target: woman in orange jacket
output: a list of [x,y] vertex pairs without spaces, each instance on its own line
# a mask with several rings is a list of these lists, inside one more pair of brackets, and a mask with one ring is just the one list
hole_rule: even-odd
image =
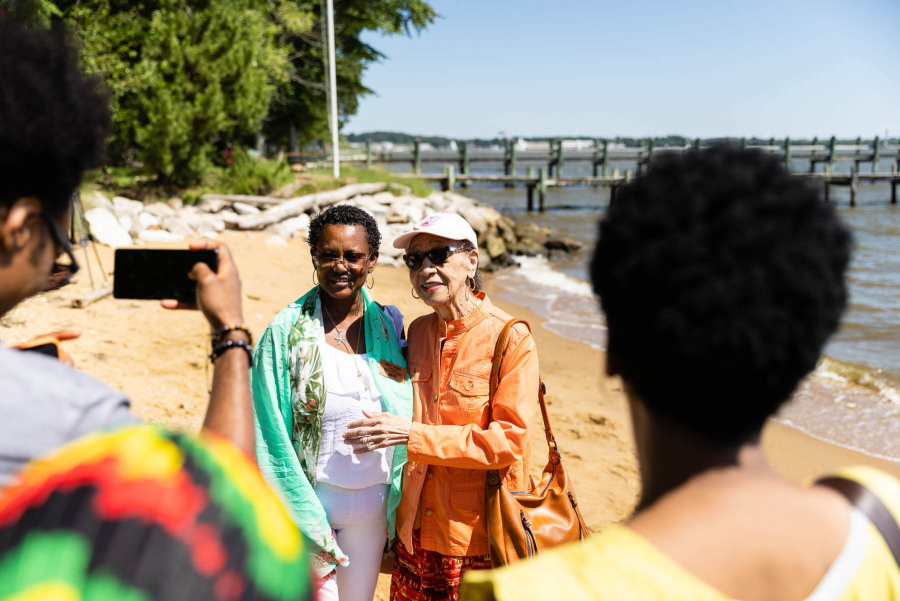
[[461,216],[437,213],[426,218],[394,241],[395,248],[404,248],[413,294],[434,309],[434,313],[415,320],[409,327],[408,367],[414,390],[413,423],[391,414],[367,414],[367,419],[351,423],[345,437],[360,453],[395,445],[407,445],[409,462],[404,468],[402,498],[397,512],[398,556],[394,568],[390,597],[392,601],[456,600],[460,575],[469,570],[490,568],[485,494],[487,470],[499,469],[504,476],[504,484],[512,490],[531,490],[534,485],[528,470],[531,453],[531,427],[535,417],[539,372],[535,342],[525,325],[515,325],[504,355],[499,385],[491,403],[488,395],[493,351],[502,328],[512,317],[495,307],[481,290],[476,233]]

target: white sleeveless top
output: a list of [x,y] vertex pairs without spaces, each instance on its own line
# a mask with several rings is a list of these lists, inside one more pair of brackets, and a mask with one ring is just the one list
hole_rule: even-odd
[[324,379],[327,392],[325,407],[323,429],[317,467],[317,481],[348,489],[360,489],[390,483],[393,454],[393,447],[360,454],[353,454],[353,447],[345,443],[343,437],[349,423],[365,418],[363,411],[384,412],[381,395],[377,388],[367,361],[367,354],[347,354],[324,343],[323,363]]

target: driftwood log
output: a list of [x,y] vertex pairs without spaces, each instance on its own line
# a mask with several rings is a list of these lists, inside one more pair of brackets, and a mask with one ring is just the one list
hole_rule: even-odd
[[[246,230],[252,230],[261,229],[307,212],[311,210],[318,211],[324,208],[359,195],[367,195],[384,191],[389,185],[385,183],[365,183],[350,185],[334,190],[306,195],[282,201],[278,204],[255,215],[242,216],[237,221],[237,229]],[[240,200],[235,195],[234,200]]]

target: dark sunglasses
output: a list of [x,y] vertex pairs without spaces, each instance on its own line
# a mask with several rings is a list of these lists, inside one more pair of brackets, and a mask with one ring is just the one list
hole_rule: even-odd
[[404,254],[403,259],[410,270],[420,269],[426,257],[434,266],[443,266],[452,254],[466,250],[464,248],[456,246],[446,246],[442,247],[437,247],[425,252],[421,252]]
[[56,221],[47,214],[42,212],[41,217],[48,228],[52,239],[56,247],[62,250],[67,256],[69,262],[55,260],[46,289],[47,290],[52,290],[68,284],[72,277],[79,271],[80,267],[75,258],[72,247],[69,243],[68,236],[65,235]]

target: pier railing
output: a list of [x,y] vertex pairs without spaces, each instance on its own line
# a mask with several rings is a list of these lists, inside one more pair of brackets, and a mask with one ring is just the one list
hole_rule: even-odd
[[[405,163],[412,167],[412,176],[439,182],[445,190],[453,190],[458,182],[462,187],[477,181],[502,183],[508,187],[525,184],[528,210],[534,210],[534,196],[538,195],[538,209],[544,211],[546,188],[558,186],[585,185],[609,187],[612,201],[618,187],[648,169],[653,158],[661,153],[678,152],[701,147],[699,138],[689,145],[657,147],[652,139],[640,140],[637,147],[616,147],[607,140],[596,140],[592,149],[566,149],[562,139],[558,138],[549,143],[549,150],[521,149],[508,139],[500,149],[470,148],[467,142],[459,142],[457,150],[445,149],[426,149],[416,140],[411,149],[374,151],[370,142],[366,143],[364,152],[342,157],[342,161],[386,164]],[[794,145],[789,138],[777,142],[773,137],[767,145],[748,145],[746,138],[737,142],[742,148],[756,148],[777,156],[790,170],[796,161],[808,161],[808,171],[797,174],[823,185],[826,199],[830,197],[830,186],[850,186],[850,205],[855,207],[859,182],[887,181],[891,186],[890,203],[897,204],[897,185],[900,181],[900,145],[885,146],[878,136],[868,143],[857,137],[856,144],[838,144],[833,137],[823,144],[814,138],[812,144]],[[565,163],[588,162],[592,167],[592,175],[588,177],[564,177]],[[502,167],[502,174],[472,174],[469,168],[474,163],[492,163]],[[443,174],[422,174],[423,163],[442,163]],[[850,173],[834,173],[834,165],[839,161],[851,163]],[[635,164],[637,173],[612,167],[615,162]],[[525,167],[527,175],[520,175],[519,167]],[[886,164],[890,164],[890,171],[880,171]],[[868,172],[862,168],[867,164],[871,166]]]

